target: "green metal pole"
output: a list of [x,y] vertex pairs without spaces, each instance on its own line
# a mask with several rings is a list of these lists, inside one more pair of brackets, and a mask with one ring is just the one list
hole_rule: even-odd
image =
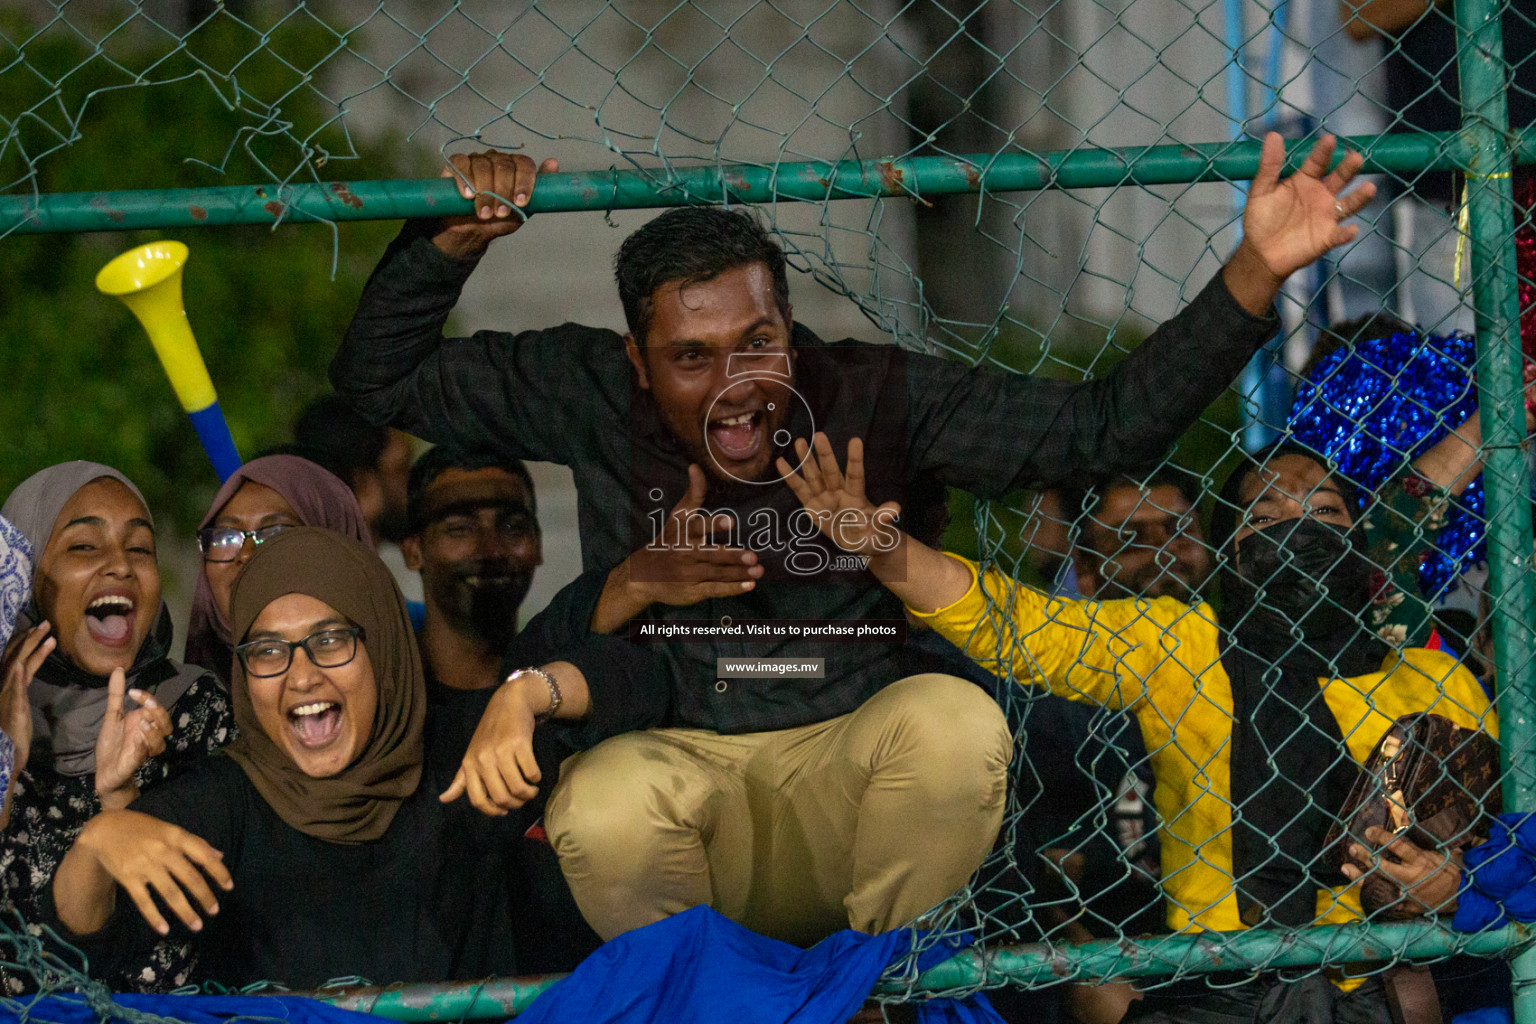
[[437,983],[320,990],[303,994],[338,1007],[403,1022],[425,1022],[471,1020],[505,1020],[526,1010],[538,996],[564,979],[565,974],[534,977],[490,980],[476,983]]
[[1110,939],[1062,946],[1024,945],[962,953],[930,969],[911,983],[888,979],[876,991],[890,996],[912,991],[929,995],[1003,984],[1040,985],[1071,979],[1084,981],[1220,971],[1257,971],[1328,963],[1335,966],[1387,961],[1400,958],[1435,959],[1459,953],[1498,955],[1536,939],[1536,933],[1527,925],[1512,925],[1482,933],[1460,934],[1443,923],[1426,919],[1407,922],[1368,924],[1359,922],[1297,930],[1250,929],[1245,931],[1192,933],[1134,940]]
[[[1536,580],[1533,576],[1529,465],[1525,437],[1512,183],[1506,95],[1510,72],[1503,55],[1502,0],[1460,0],[1455,4],[1463,134],[1472,157],[1468,165],[1468,223],[1477,336],[1479,401],[1486,450],[1484,475],[1495,659],[1499,676],[1498,703],[1504,764],[1505,809],[1526,813],[1536,811],[1536,662],[1533,658],[1533,618],[1536,614]],[[1527,949],[1512,960],[1515,1024],[1536,1024],[1536,952]]]
[[[1004,192],[1250,179],[1257,169],[1259,142],[1240,142],[986,154],[961,159],[935,156],[888,160],[784,163],[775,166],[729,165],[656,171],[618,170],[562,173],[541,179],[527,210],[532,213],[636,209],[730,201],[751,203],[951,194],[981,191]],[[90,193],[14,194],[0,196],[0,235],[97,231],[158,230],[209,226],[294,224],[435,217],[472,212],[472,202],[463,198],[450,178],[418,180],[342,182]],[[1462,135],[1426,133],[1347,137],[1342,148],[1358,149],[1367,156],[1366,170],[1410,175],[1427,168],[1458,169],[1476,155]],[[1289,166],[1298,165],[1309,145],[1295,141],[1289,145]],[[1522,147],[1536,161],[1535,133]]]
[[1536,610],[1536,580],[1533,576],[1528,451],[1526,447],[1510,153],[1505,140],[1507,68],[1502,58],[1501,0],[1460,0],[1457,11],[1461,86],[1464,106],[1464,135],[1473,154],[1468,167],[1468,227],[1478,347],[1477,375],[1485,452],[1490,588],[1494,604],[1494,645],[1499,674],[1499,709],[1506,764],[1504,795],[1508,810],[1536,812],[1536,663],[1533,659],[1532,615]]
[[[1536,939],[1529,927],[1519,924],[1483,933],[1461,934],[1437,922],[1425,920],[1369,926],[1359,923],[1288,932],[1253,930],[1229,933],[1202,933],[1131,940],[1104,940],[1072,945],[1025,945],[961,953],[912,980],[888,979],[875,990],[883,995],[931,995],[1003,984],[1046,985],[1066,979],[1090,980],[1111,977],[1149,977],[1174,973],[1271,969],[1315,964],[1325,959],[1334,964],[1378,962],[1396,957],[1441,958],[1457,953],[1495,956]],[[470,982],[321,990],[304,994],[339,1007],[404,1022],[504,1019],[522,1012],[563,975]]]

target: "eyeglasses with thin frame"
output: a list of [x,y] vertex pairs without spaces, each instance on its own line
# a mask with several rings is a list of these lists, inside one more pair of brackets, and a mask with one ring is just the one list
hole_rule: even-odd
[[311,634],[298,641],[289,641],[278,638],[263,638],[236,645],[235,652],[250,677],[267,678],[281,675],[289,669],[296,649],[303,648],[313,665],[322,668],[338,668],[350,663],[356,656],[359,642],[365,638],[364,629],[358,626],[344,627],[329,627]]
[[255,530],[249,531],[231,527],[209,527],[197,531],[198,544],[206,562],[229,562],[237,559],[247,537],[257,546],[287,529],[293,528],[293,524],[274,524]]

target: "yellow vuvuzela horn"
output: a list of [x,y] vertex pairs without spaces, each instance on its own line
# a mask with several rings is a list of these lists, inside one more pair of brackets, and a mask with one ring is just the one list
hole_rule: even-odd
[[166,374],[222,482],[241,466],[241,460],[221,411],[214,388],[186,316],[182,299],[182,269],[189,254],[185,244],[170,240],[154,242],[123,253],[104,266],[95,279],[98,290],[121,299],[144,327]]

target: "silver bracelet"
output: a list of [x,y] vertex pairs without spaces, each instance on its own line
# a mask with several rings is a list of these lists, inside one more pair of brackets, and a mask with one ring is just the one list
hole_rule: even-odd
[[508,682],[523,674],[533,674],[541,677],[549,689],[550,703],[546,711],[535,716],[535,723],[542,723],[554,717],[563,703],[563,695],[558,683],[552,675],[542,669],[533,667],[514,670],[507,678]]

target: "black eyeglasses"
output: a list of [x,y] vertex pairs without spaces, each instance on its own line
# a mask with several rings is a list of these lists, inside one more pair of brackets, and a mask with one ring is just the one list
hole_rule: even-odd
[[205,561],[214,562],[230,562],[238,558],[246,538],[250,538],[254,545],[259,545],[285,530],[292,528],[292,524],[275,524],[251,531],[228,527],[211,527],[198,530],[196,536]]
[[359,641],[364,639],[363,627],[332,627],[318,631],[298,641],[290,641],[274,638],[264,638],[236,645],[235,652],[250,677],[265,678],[281,675],[289,669],[295,649],[303,647],[313,665],[323,668],[337,668],[350,663],[356,656]]

